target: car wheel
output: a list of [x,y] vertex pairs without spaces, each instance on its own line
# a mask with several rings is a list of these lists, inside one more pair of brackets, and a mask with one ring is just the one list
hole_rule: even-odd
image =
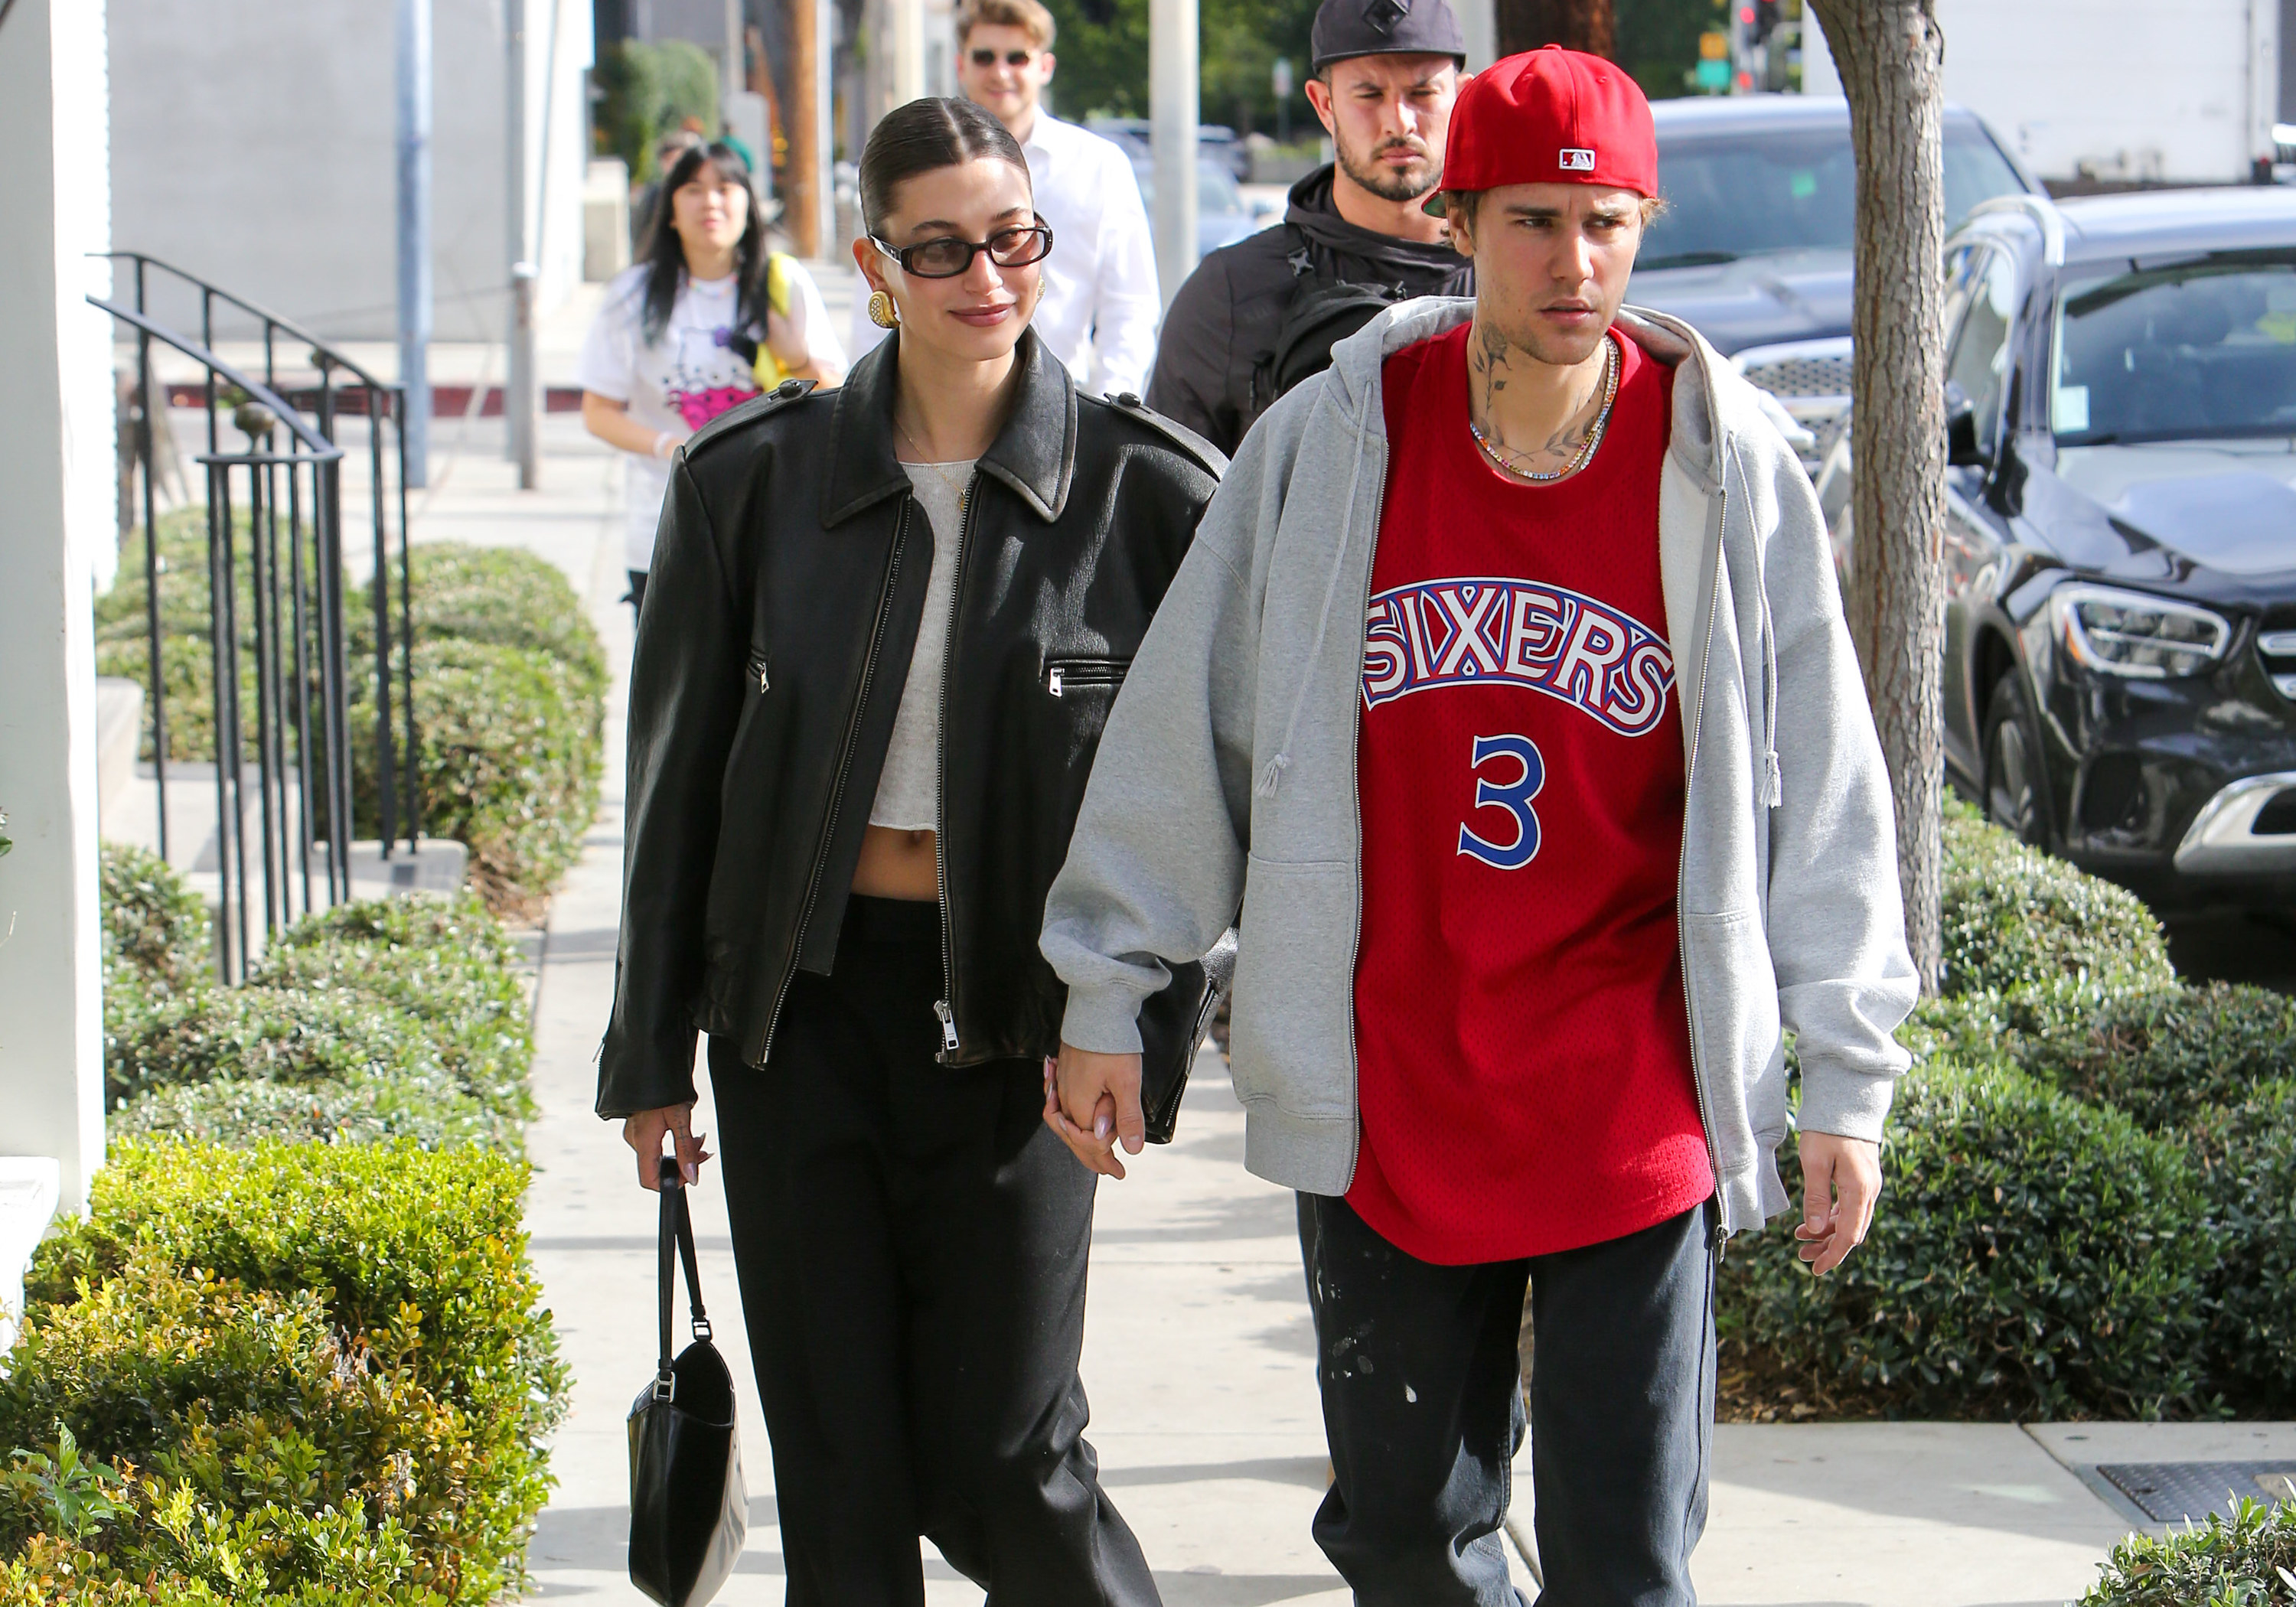
[[1988,818],[2031,845],[2046,846],[2045,801],[2046,785],[2039,743],[2021,676],[2013,667],[1997,680],[1988,701],[1985,723],[1983,796]]

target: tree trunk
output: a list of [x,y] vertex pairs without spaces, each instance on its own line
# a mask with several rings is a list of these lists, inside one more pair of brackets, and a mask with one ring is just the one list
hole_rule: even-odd
[[1537,48],[1551,43],[1611,59],[1615,55],[1615,24],[1613,0],[1496,0],[1496,18],[1499,53],[1503,56]]
[[1945,596],[1941,556],[1944,468],[1941,107],[1942,40],[1932,0],[1812,0],[1849,100],[1857,164],[1852,447],[1856,468],[1852,516],[1856,538],[1847,611],[1892,783],[1907,938],[1925,989],[1935,992],[1940,959],[1941,666]]

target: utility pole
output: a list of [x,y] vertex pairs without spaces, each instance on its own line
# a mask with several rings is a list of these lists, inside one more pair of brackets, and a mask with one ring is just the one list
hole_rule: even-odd
[[1199,11],[1197,0],[1150,0],[1152,147],[1155,193],[1153,227],[1156,258],[1162,295],[1167,304],[1193,267],[1197,258],[1199,79]]
[[[504,406],[506,456],[518,465],[520,489],[531,490],[538,484],[538,445],[535,299],[537,270],[529,204],[527,93],[529,81],[525,0],[504,0],[506,39],[506,161],[504,206],[509,283],[507,365]],[[546,143],[550,133],[545,126],[540,136]]]
[[427,485],[427,453],[432,399],[427,369],[427,348],[432,326],[431,193],[431,0],[396,0],[397,242],[398,337],[399,377],[405,394],[403,424],[406,484],[416,488]]
[[828,150],[827,33],[823,15],[826,0],[788,0],[788,33],[790,46],[789,98],[783,121],[788,153],[784,222],[798,256],[818,260],[826,253],[833,230],[833,197],[826,193],[824,152]]

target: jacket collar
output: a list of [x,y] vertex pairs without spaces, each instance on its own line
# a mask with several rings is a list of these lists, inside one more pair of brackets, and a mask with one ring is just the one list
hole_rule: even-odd
[[[1050,523],[1061,516],[1070,488],[1076,453],[1078,410],[1072,380],[1064,366],[1051,356],[1033,330],[1027,330],[1015,350],[1020,389],[1012,414],[978,466],[1012,489],[1039,518]],[[892,409],[898,388],[898,332],[857,363],[836,398],[832,423],[832,453],[824,525],[834,526],[886,498],[910,491],[911,480],[896,456]]]

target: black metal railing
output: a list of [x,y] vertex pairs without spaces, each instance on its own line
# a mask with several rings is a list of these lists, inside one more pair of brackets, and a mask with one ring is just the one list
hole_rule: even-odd
[[[215,949],[225,981],[242,980],[251,956],[257,888],[266,934],[296,914],[349,897],[353,788],[339,510],[341,450],[304,421],[283,396],[196,343],[127,306],[91,297],[92,303],[136,332],[142,371],[148,375],[150,346],[157,341],[202,365],[210,391],[227,385],[241,398],[232,419],[247,440],[244,451],[198,454],[206,479],[206,573],[216,805],[215,863],[220,886]],[[154,754],[165,820],[166,726],[163,710],[161,555],[147,485],[146,619],[155,701]],[[250,780],[258,829],[251,856],[248,831]],[[311,850],[320,844],[324,861],[315,884]]]
[[[418,852],[422,821],[414,755],[419,753],[412,661],[411,573],[406,475],[405,392],[399,385],[384,381],[343,352],[291,321],[160,259],[136,251],[102,254],[132,268],[129,307],[145,322],[156,317],[155,297],[169,293],[194,309],[201,352],[213,353],[218,314],[252,322],[262,347],[261,383],[290,416],[300,410],[319,439],[336,447],[341,420],[365,417],[373,560],[368,602],[373,619],[373,725],[381,853]],[[137,457],[141,475],[148,585],[156,564],[155,438],[175,398],[155,389],[151,359],[152,340],[184,351],[184,339],[153,323],[136,329]],[[160,801],[160,845],[166,854],[165,712],[160,684],[157,587],[152,585],[151,718]],[[209,455],[221,452],[221,416],[228,399],[218,387],[219,367],[209,364],[199,387]],[[302,352],[304,367],[283,380],[280,360],[282,343]],[[331,485],[328,521],[340,537],[341,524],[340,475]],[[396,510],[398,606],[392,609],[390,547],[392,511]],[[224,381],[246,392],[245,379]]]
[[[220,883],[216,951],[225,981],[244,978],[259,931],[350,896],[354,797],[354,689],[372,696],[373,797],[381,857],[418,851],[421,826],[412,656],[411,585],[401,391],[291,322],[146,255],[109,253],[131,269],[127,295],[88,299],[132,332],[136,354],[131,447],[140,475],[150,728],[161,855],[168,853],[169,711],[156,457],[177,399],[203,410],[208,634],[217,812],[213,865]],[[365,601],[371,617],[372,663],[355,674],[344,593],[341,420],[364,414],[373,563]],[[261,334],[260,377],[224,359],[214,348],[218,317],[250,320]],[[160,319],[152,292],[162,285],[195,305],[196,338]],[[159,380],[152,358],[163,348],[197,365],[197,383],[174,387]],[[301,348],[304,368],[282,373],[281,342]],[[242,449],[226,450],[226,424],[244,438]]]

